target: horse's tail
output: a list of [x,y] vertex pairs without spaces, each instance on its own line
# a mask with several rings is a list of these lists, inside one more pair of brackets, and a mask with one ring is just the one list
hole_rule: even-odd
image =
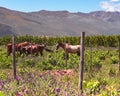
[[49,52],[54,52],[54,51],[47,48],[44,49]]

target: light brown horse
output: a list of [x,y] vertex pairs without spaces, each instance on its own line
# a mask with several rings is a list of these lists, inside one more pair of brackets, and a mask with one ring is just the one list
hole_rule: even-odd
[[[22,42],[15,45],[15,50],[20,52],[21,55],[21,47],[26,46],[30,44],[29,42]],[[8,43],[7,46],[7,56],[9,56],[12,52],[12,48],[13,44],[12,43]]]
[[68,59],[68,54],[70,53],[74,53],[78,55],[79,57],[80,55],[80,47],[82,46],[78,45],[71,45],[67,43],[59,42],[56,44],[56,49],[57,51],[60,47],[63,48],[63,49],[65,52],[67,56]]

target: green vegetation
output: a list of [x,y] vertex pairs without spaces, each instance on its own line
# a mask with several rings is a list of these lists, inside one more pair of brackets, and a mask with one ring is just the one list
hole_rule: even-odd
[[[55,51],[53,53],[49,53],[45,51],[44,52],[44,57],[38,56],[28,55],[30,56],[21,56],[17,55],[16,63],[17,65],[17,76],[16,80],[12,78],[14,77],[13,76],[12,54],[8,58],[6,55],[6,49],[4,44],[7,44],[10,40],[11,42],[11,38],[7,37],[1,38],[0,41],[5,41],[1,43],[0,50],[0,71],[1,69],[0,76],[0,96],[31,96],[29,95],[36,96],[80,96],[80,91],[78,90],[79,66],[79,61],[80,61],[79,57],[75,54],[69,54],[69,59],[67,62],[67,66],[63,56],[64,52],[61,48],[57,51],[56,52],[54,44],[58,41],[65,41],[74,44],[79,44],[79,42],[80,38],[78,37],[53,37],[55,38],[49,37],[36,37],[36,39],[31,36],[22,37],[21,35],[21,37],[17,37],[17,42],[25,41],[26,40],[34,43],[40,43],[44,41],[49,46],[47,47]],[[118,71],[118,40],[120,36],[95,36],[88,37],[87,35],[85,43],[86,47],[85,49],[84,72],[83,92],[83,96],[94,96],[92,95],[101,96],[119,96],[120,94],[120,75]],[[68,75],[64,75],[62,76],[58,74],[53,74],[54,72],[62,70],[67,70],[65,69],[70,69],[74,70],[74,74]],[[92,59],[91,61],[90,52],[90,48],[88,47],[90,42],[96,47],[93,47],[92,55]],[[108,40],[113,43],[112,44],[107,41]],[[104,44],[108,44],[109,45],[104,45]],[[91,38],[95,38],[94,39],[90,39]],[[7,38],[6,40],[4,39]]]
[[[66,37],[56,37],[40,36],[31,36],[27,35],[25,36],[17,36],[16,41],[16,43],[23,42],[23,41],[27,41],[33,43],[42,43],[44,42],[48,44],[46,45],[51,45],[51,46],[55,45],[55,43],[59,41],[66,42],[72,44],[76,44],[74,45],[79,44],[80,44],[80,39],[79,35],[77,38],[76,36],[70,37],[64,36]],[[113,35],[107,36],[103,35],[99,35],[97,36],[86,36],[85,39],[85,46],[87,47],[91,44],[93,44],[91,45],[95,47],[98,46],[113,47],[117,47],[118,45],[118,40],[120,39],[120,35]],[[1,37],[0,40],[0,45],[5,45],[10,42],[12,42],[12,37],[8,36],[4,36],[6,37]]]

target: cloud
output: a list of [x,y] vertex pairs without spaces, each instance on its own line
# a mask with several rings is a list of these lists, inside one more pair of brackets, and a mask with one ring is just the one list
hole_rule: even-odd
[[110,0],[110,2],[118,2],[120,0]]
[[100,2],[100,4],[101,8],[107,11],[120,11],[120,3],[119,2],[120,0],[111,0],[107,1],[104,1]]

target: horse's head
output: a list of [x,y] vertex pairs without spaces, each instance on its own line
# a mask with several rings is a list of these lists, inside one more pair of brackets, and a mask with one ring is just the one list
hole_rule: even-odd
[[46,43],[44,43],[40,44],[44,47],[46,47]]
[[44,43],[40,44],[37,45],[39,51],[44,51],[42,50],[46,48],[46,44]]
[[61,45],[61,42],[58,42],[56,45],[56,50],[60,49],[58,48],[61,47],[62,43]]

